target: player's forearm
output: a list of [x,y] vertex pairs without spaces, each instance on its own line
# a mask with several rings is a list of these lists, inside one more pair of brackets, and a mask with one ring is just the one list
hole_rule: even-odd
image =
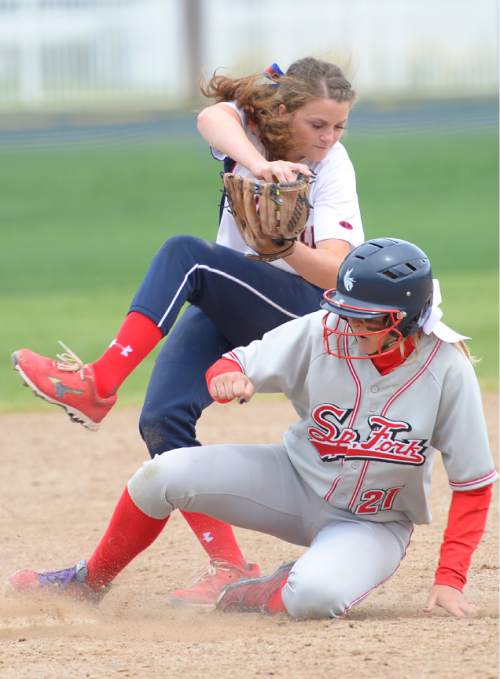
[[350,246],[342,241],[338,241],[338,246],[333,248],[310,248],[303,243],[297,242],[293,253],[284,259],[298,274],[307,281],[321,288],[326,289],[334,288],[336,285],[338,270],[343,260],[348,253]]
[[208,143],[215,149],[227,155],[238,163],[247,168],[255,175],[257,168],[261,166],[265,159],[248,139],[239,119],[230,111],[216,105],[205,109],[198,115],[197,124],[199,132]]
[[440,558],[435,577],[435,585],[447,585],[461,591],[466,583],[468,570],[473,553],[477,547],[484,532],[488,510],[491,501],[492,489],[491,485],[472,491],[453,492],[449,513],[448,522],[440,552]]

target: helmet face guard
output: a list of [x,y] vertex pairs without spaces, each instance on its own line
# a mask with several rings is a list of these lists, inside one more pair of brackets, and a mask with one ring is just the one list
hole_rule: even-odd
[[[400,345],[404,338],[403,334],[397,327],[405,317],[405,313],[397,309],[354,306],[346,303],[338,304],[332,302],[332,298],[336,291],[335,289],[325,291],[323,297],[325,302],[323,306],[328,309],[336,307],[335,312],[339,317],[333,327],[328,325],[328,321],[332,313],[331,309],[322,317],[323,333],[323,342],[326,353],[335,357],[345,359],[370,359],[385,355]],[[376,351],[370,354],[350,355],[347,350],[347,343],[350,338],[371,337],[378,337],[378,342]],[[354,331],[349,323],[350,318],[366,321],[385,318],[386,322],[380,329],[360,332]],[[388,347],[386,340],[390,338],[392,339]],[[345,321],[345,325],[340,322]]]
[[[321,305],[328,313],[323,319],[323,339],[326,352],[339,358],[372,358],[386,354],[402,343],[403,339],[420,331],[431,309],[433,296],[433,287],[431,267],[427,255],[414,244],[396,238],[380,238],[367,241],[352,250],[346,257],[339,268],[336,288],[325,291]],[[379,339],[375,352],[358,356],[348,356],[348,342],[351,338],[360,339],[375,336]],[[368,321],[377,318],[386,318],[384,327],[354,330],[354,319]],[[332,312],[339,317],[331,321]]]

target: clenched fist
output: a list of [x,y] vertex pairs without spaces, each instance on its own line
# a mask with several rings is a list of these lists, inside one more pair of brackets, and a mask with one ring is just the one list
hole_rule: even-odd
[[209,393],[214,400],[220,403],[227,403],[236,398],[243,402],[249,401],[253,396],[255,389],[253,384],[247,376],[240,372],[227,372],[216,376],[210,381]]

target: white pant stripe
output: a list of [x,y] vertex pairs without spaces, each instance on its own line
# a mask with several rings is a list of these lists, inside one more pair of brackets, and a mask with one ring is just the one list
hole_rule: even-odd
[[292,319],[298,318],[299,316],[288,311],[267,297],[247,283],[223,271],[205,265],[195,264],[186,274],[182,282],[167,309],[157,325],[159,327],[161,326],[171,310],[191,274],[198,269],[203,269],[224,277],[247,289],[267,303],[277,309],[282,313]]

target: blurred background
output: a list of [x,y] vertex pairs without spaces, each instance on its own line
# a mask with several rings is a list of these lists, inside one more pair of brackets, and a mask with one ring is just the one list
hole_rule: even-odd
[[[196,112],[206,104],[199,96],[198,82],[218,69],[235,76],[259,71],[275,60],[285,70],[294,59],[309,55],[333,61],[343,67],[359,95],[343,140],[356,168],[366,238],[389,235],[415,240],[430,256],[444,293],[445,320],[472,338],[471,349],[481,359],[477,370],[484,389],[498,388],[498,8],[496,0],[420,0],[308,0],[209,0],[0,0],[0,358],[3,368],[0,383],[0,411],[38,406],[9,368],[10,352],[22,346],[53,355],[61,338],[86,361],[96,358],[109,343],[153,254],[165,239],[179,232],[215,239],[221,170],[196,132]],[[140,404],[154,355],[127,381],[119,402]]]

